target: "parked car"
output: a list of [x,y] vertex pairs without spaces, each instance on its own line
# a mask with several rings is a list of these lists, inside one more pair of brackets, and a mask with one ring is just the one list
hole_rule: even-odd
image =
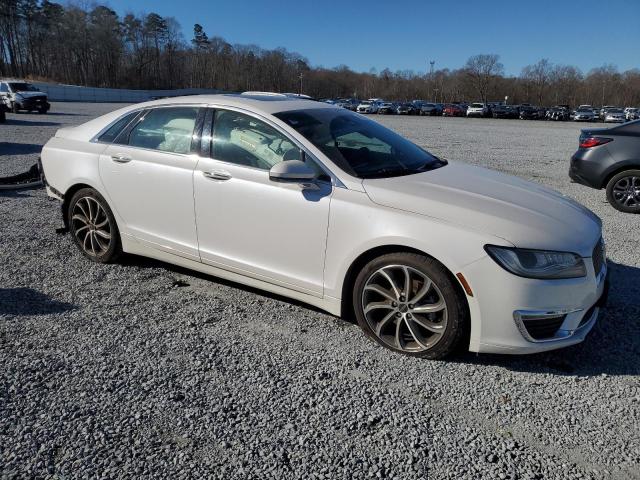
[[466,115],[466,111],[461,105],[455,104],[448,104],[444,106],[442,115],[446,117],[463,117]]
[[344,108],[351,111],[356,111],[358,106],[360,102],[358,100],[354,99],[350,98],[352,99],[339,99],[336,105],[342,108]]
[[565,121],[569,120],[570,116],[569,109],[564,106],[555,106],[546,111],[546,119],[553,121]]
[[369,337],[390,350],[418,357],[441,358],[460,347],[479,352],[533,353],[569,346],[582,341],[595,324],[605,297],[607,272],[600,219],[578,203],[540,185],[461,162],[445,162],[378,123],[346,110],[315,101],[254,95],[193,95],[127,106],[79,126],[59,129],[42,149],[41,162],[48,195],[61,200],[63,216],[73,242],[88,260],[102,263],[115,261],[122,252],[146,256],[296,299],[339,316],[353,314]]
[[472,103],[466,111],[466,117],[485,117],[489,115],[489,109],[487,105],[483,103]]
[[622,109],[618,108],[611,108],[606,110],[604,120],[605,123],[622,123],[626,121],[625,115]]
[[31,84],[27,82],[15,80],[2,80],[0,83],[0,102],[10,111],[17,113],[22,110],[30,112],[35,110],[42,114],[48,113],[50,106],[47,95],[39,90]]
[[424,103],[420,109],[420,115],[435,116],[442,115],[443,110],[443,106],[441,104],[433,103]]
[[607,112],[611,109],[618,109],[619,107],[607,105],[607,106],[602,107],[599,113],[599,115],[600,119],[604,121],[606,117]]
[[380,114],[394,114],[396,113],[397,105],[394,103],[388,102],[384,102],[378,106],[377,113]]
[[625,117],[627,121],[632,121],[638,119],[640,119],[640,108],[629,108],[626,113]]
[[364,101],[363,101],[358,105],[357,110],[358,113],[370,114],[377,113],[379,104],[376,102],[368,100]]
[[588,121],[590,122],[596,120],[596,115],[592,107],[588,106],[581,106],[576,109],[573,115],[573,121]]
[[531,120],[544,119],[546,114],[546,108],[527,105],[521,105],[520,108],[519,118],[523,120]]
[[579,149],[572,155],[569,175],[576,182],[597,189],[606,189],[606,197],[610,204],[619,211],[630,213],[640,213],[640,121],[635,121],[609,128],[587,129],[582,130],[579,139]]
[[517,106],[511,105],[496,105],[492,110],[492,114],[493,118],[500,118],[511,119],[519,117],[519,110]]
[[415,115],[417,112],[414,107],[413,104],[409,103],[401,103],[397,105],[396,109],[396,113],[399,115]]

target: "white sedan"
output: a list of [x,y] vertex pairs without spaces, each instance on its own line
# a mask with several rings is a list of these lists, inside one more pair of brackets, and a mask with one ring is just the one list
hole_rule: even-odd
[[605,297],[607,269],[599,217],[577,203],[545,187],[489,170],[442,160],[371,120],[336,106],[274,94],[184,96],[129,106],[75,127],[61,129],[43,148],[41,162],[49,195],[62,201],[63,219],[83,255],[96,262],[112,262],[123,252],[147,256],[293,298],[341,316],[354,315],[363,330],[385,348],[415,356],[439,359],[460,347],[476,352],[529,353],[564,347],[582,341],[594,325]]

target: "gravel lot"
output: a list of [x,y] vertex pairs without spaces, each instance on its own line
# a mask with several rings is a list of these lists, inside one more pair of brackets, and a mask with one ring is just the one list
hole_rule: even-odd
[[[444,158],[484,165],[548,185],[579,200],[603,218],[613,274],[610,306],[584,344],[552,353],[521,357],[467,354],[449,361],[420,361],[389,353],[366,339],[355,325],[288,300],[142,258],[127,257],[117,265],[90,264],[76,250],[69,236],[55,233],[61,222],[58,203],[47,199],[43,189],[0,193],[0,478],[296,478],[563,479],[640,478],[640,217],[620,214],[605,203],[604,193],[571,184],[567,176],[568,158],[575,148],[580,125],[530,121],[411,117],[375,117],[380,121]],[[33,164],[42,145],[62,126],[77,124],[121,106],[113,104],[54,104],[50,115],[8,114],[7,124],[0,124],[0,176],[18,173]]]

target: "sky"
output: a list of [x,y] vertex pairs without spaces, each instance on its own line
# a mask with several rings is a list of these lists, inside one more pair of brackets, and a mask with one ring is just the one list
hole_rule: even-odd
[[193,24],[200,23],[210,37],[220,36],[232,44],[254,44],[267,49],[282,47],[306,57],[313,66],[333,67],[344,64],[357,71],[368,71],[372,68],[424,72],[429,69],[429,61],[435,61],[435,69],[461,67],[470,56],[481,53],[498,53],[508,75],[518,75],[523,67],[546,57],[554,64],[567,64],[577,66],[586,73],[592,68],[608,64],[616,65],[621,71],[640,67],[640,0],[368,0],[222,0],[96,0],[109,6],[121,15],[132,12],[137,14],[155,12],[163,16],[174,16],[182,27],[185,40],[192,39]]

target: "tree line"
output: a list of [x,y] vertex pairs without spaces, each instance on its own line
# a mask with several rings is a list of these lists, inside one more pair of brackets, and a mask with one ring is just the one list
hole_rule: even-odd
[[613,65],[606,65],[584,72],[574,66],[553,64],[547,58],[525,67],[518,76],[506,76],[498,54],[474,55],[459,69],[440,69],[424,74],[409,70],[356,72],[344,65],[333,68],[313,67],[305,57],[282,48],[267,50],[255,45],[231,44],[217,36],[209,37],[201,25],[195,24],[191,41],[186,41],[176,20],[153,13],[139,16],[129,13],[122,17],[103,4],[87,8],[75,5],[64,5],[46,0],[1,0],[0,5],[0,75],[88,86],[143,89],[214,88],[229,91],[253,90],[303,93],[319,98],[355,97],[360,98],[379,97],[392,100],[425,99],[438,102],[469,101],[502,101],[508,95],[508,103],[556,104],[629,105],[640,106],[640,69],[621,72]]

